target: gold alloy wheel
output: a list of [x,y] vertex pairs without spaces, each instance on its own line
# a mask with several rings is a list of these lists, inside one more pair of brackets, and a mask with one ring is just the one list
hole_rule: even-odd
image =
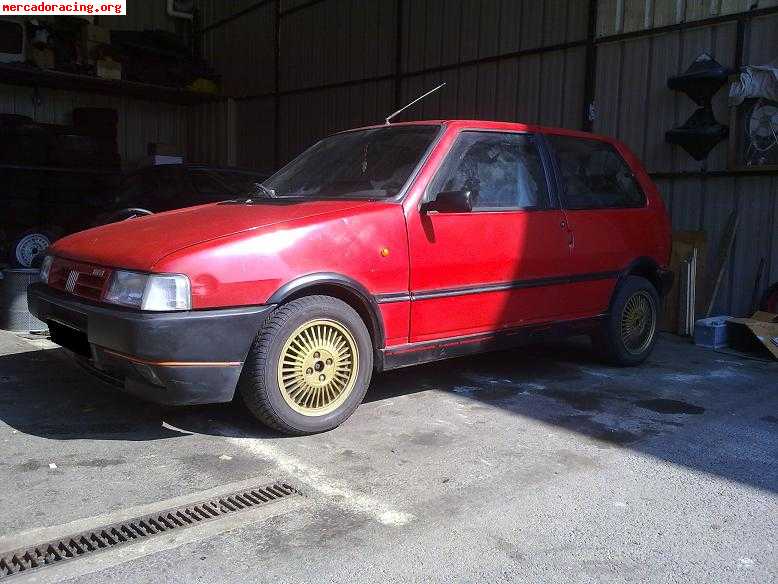
[[627,351],[633,354],[640,354],[649,346],[653,338],[656,326],[655,309],[650,295],[644,291],[638,291],[627,300],[622,315],[620,326],[622,340]]
[[298,413],[308,416],[321,416],[332,412],[344,403],[354,388],[359,370],[359,353],[356,341],[350,332],[338,322],[328,319],[317,319],[306,322],[299,327],[290,335],[282,349],[277,369],[278,383],[284,398],[288,405]]

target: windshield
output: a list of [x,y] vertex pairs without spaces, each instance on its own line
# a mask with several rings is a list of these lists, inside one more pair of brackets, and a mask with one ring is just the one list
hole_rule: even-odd
[[365,198],[392,198],[401,191],[437,135],[440,126],[411,125],[407,126],[392,126],[341,133],[324,139],[310,148],[266,181],[262,190],[276,197],[340,198],[344,197]]

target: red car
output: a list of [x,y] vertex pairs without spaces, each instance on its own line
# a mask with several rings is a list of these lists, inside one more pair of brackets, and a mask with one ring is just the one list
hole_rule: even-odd
[[515,345],[535,335],[550,333],[589,333],[611,360],[622,365],[640,364],[654,347],[660,299],[673,283],[669,269],[670,229],[667,214],[654,184],[634,155],[619,141],[585,133],[510,123],[475,121],[431,121],[369,127],[340,133],[320,141],[244,197],[101,226],[58,240],[44,261],[40,282],[28,290],[31,312],[49,324],[53,340],[76,354],[92,371],[143,398],[172,405],[232,401],[237,391],[256,418],[283,432],[299,434],[331,430],[349,417],[362,400],[374,372]]

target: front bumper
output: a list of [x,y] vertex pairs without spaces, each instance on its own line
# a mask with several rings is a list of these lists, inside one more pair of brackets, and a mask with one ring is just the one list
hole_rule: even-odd
[[254,338],[274,306],[268,305],[226,309],[152,313],[102,305],[78,299],[37,282],[28,288],[28,302],[30,310],[35,316],[49,325],[53,340],[73,353],[84,365],[104,379],[109,379],[129,393],[156,403],[179,405],[230,401],[234,395],[243,364]]

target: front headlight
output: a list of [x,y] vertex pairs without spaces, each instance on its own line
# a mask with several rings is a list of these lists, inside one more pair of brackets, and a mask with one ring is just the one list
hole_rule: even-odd
[[41,282],[48,284],[49,277],[50,271],[54,258],[52,255],[46,255],[43,260],[41,266],[39,276]]
[[110,286],[104,298],[106,302],[138,308],[142,310],[157,311],[187,310],[191,309],[190,279],[183,275],[163,275],[149,274],[120,270],[116,270],[113,274]]

